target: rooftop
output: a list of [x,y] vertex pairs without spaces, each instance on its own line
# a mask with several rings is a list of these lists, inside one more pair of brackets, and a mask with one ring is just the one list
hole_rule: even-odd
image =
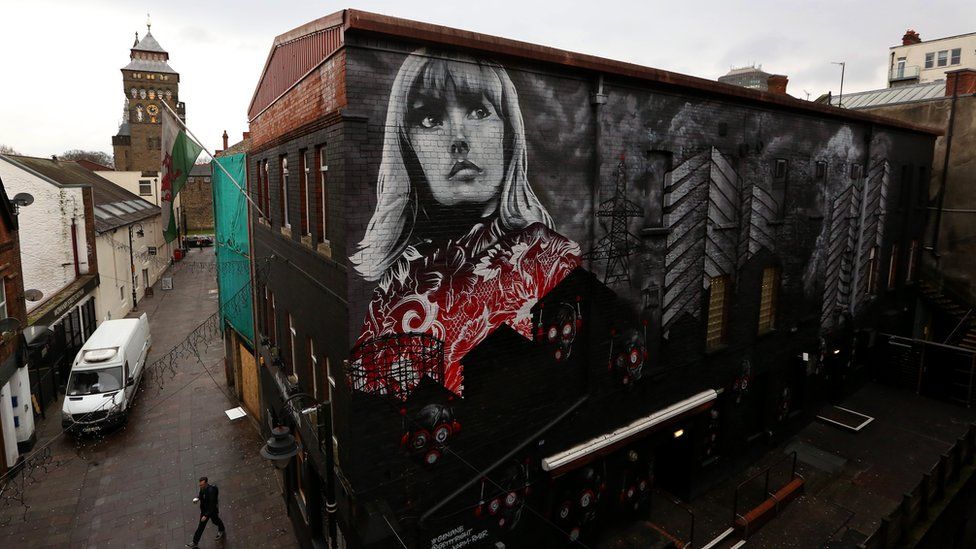
[[346,9],[310,22],[276,37],[248,109],[248,120],[253,120],[287,93],[292,86],[315,71],[307,70],[295,71],[296,76],[290,79],[276,78],[278,66],[289,62],[286,54],[276,59],[276,51],[299,39],[331,29],[339,30],[336,47],[322,49],[321,58],[311,60],[309,69],[325,61],[336,49],[344,47],[346,34],[353,31],[390,36],[410,41],[427,42],[483,51],[499,57],[520,58],[646,82],[657,88],[706,94],[741,103],[760,104],[767,108],[798,112],[839,119],[871,123],[941,136],[941,130],[878,116],[801,100],[786,95],[755,90],[649,67],[473,32],[351,9]]
[[[944,98],[945,94],[946,83],[943,79],[935,82],[896,87],[853,93],[844,94],[842,98],[837,96],[830,96],[829,101],[832,106],[837,106],[839,101],[843,100],[843,107],[849,109],[860,109],[879,106],[913,102]],[[822,101],[826,104],[827,98],[823,96]]]
[[152,36],[151,32],[149,32],[131,49],[133,50],[162,53],[168,53],[161,46],[156,39]]

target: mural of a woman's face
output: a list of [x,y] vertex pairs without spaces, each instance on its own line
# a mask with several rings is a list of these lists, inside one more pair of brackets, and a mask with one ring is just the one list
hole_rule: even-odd
[[460,92],[452,81],[448,79],[446,89],[436,94],[420,92],[410,99],[407,114],[407,136],[427,180],[432,197],[443,206],[471,205],[484,206],[485,215],[494,211],[504,175],[505,165],[504,147],[505,125],[496,108],[483,93]]

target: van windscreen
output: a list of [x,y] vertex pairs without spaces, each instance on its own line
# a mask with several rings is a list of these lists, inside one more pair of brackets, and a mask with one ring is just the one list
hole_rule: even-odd
[[78,396],[102,393],[119,390],[123,385],[123,370],[121,366],[93,370],[72,371],[69,378],[67,388],[67,395],[72,396]]

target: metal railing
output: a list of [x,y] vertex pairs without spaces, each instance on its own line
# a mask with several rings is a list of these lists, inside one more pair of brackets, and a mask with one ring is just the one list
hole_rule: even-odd
[[976,309],[970,308],[964,316],[959,322],[950,334],[948,335],[943,343],[948,344],[953,340],[953,338],[965,324],[968,328],[968,321]]
[[903,66],[897,66],[889,71],[889,82],[902,80],[917,79],[920,74],[920,67],[916,65],[910,66],[901,65]]
[[[764,479],[764,484],[760,504],[764,501],[774,496],[777,491],[799,476],[796,472],[797,453],[795,450],[783,456],[768,466],[754,474],[737,485],[733,497],[732,523],[735,524],[736,520],[744,517],[744,515],[739,514],[738,509],[740,499],[740,495],[745,487],[761,477]],[[789,478],[774,490],[770,492],[770,475],[773,470],[787,460],[791,461]]]

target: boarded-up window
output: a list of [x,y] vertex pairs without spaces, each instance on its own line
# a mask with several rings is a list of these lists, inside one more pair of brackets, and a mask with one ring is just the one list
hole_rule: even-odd
[[779,269],[775,267],[768,267],[763,270],[759,311],[758,332],[761,334],[771,331],[775,328],[776,320],[776,309],[778,293],[779,279]]
[[721,276],[712,279],[710,284],[706,333],[706,349],[711,350],[715,349],[725,343],[726,335],[726,313],[727,309],[729,280],[727,276]]
[[899,248],[897,244],[893,244],[891,248],[888,276],[888,289],[894,289],[896,286],[896,282]]
[[868,270],[867,275],[867,293],[874,293],[877,289],[879,265],[878,248],[877,246],[870,248],[868,264],[867,265]]

